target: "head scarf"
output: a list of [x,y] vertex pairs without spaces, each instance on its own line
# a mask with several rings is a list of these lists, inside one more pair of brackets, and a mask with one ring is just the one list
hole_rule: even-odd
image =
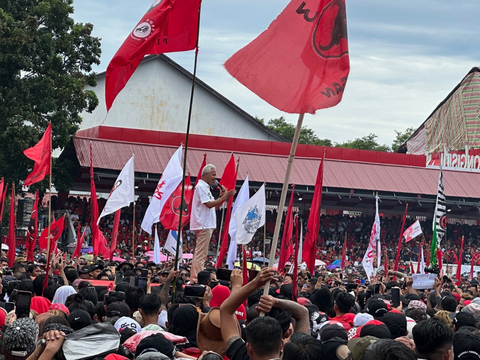
[[33,310],[37,312],[37,314],[42,314],[48,312],[51,302],[47,298],[40,296],[36,296],[31,299],[31,307],[30,305],[31,310]]
[[68,296],[77,292],[75,290],[72,286],[66,285],[57,289],[54,296],[52,303],[53,304],[59,303],[61,304],[65,304],[65,302]]
[[169,332],[178,335],[186,337],[192,346],[196,347],[196,334],[198,319],[199,315],[197,309],[192,305],[186,305],[182,306],[179,306],[174,312],[172,316],[172,323],[169,329]]

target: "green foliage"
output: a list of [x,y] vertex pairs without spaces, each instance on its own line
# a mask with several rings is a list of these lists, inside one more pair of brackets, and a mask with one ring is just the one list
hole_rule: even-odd
[[397,152],[401,145],[402,145],[406,142],[415,131],[416,129],[412,127],[408,127],[404,132],[395,130],[396,136],[392,144],[392,151]]
[[372,133],[361,138],[357,138],[353,140],[350,140],[344,143],[338,143],[334,146],[338,147],[354,149],[369,150],[388,152],[392,150],[386,145],[382,145],[378,144],[377,140],[378,136]]
[[[49,122],[52,122],[52,148],[63,148],[77,131],[81,122],[79,114],[83,111],[93,112],[99,101],[93,91],[85,91],[84,86],[96,86],[95,74],[92,70],[92,64],[99,64],[100,48],[100,39],[91,36],[94,25],[75,23],[70,16],[73,12],[73,0],[0,0],[0,176],[5,177],[8,182],[24,180],[33,167],[33,162],[24,156],[23,151],[39,141]],[[37,186],[43,188],[48,182],[44,181]]]
[[[270,119],[266,126],[271,130],[282,136],[288,140],[293,141],[294,136],[296,128],[295,125],[288,123],[283,116],[276,119]],[[330,139],[319,139],[313,130],[303,126],[300,133],[299,143],[302,144],[318,145],[329,146],[334,146]],[[264,119],[260,119],[256,118],[263,124],[264,123]]]

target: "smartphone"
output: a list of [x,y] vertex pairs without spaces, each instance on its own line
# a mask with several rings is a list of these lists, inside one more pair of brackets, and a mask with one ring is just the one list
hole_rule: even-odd
[[446,275],[444,275],[442,279],[444,283],[448,283],[449,281],[449,277]]
[[203,297],[205,293],[206,289],[206,287],[202,285],[203,286],[197,286],[185,286],[184,291],[184,296],[197,297]]
[[230,281],[230,278],[232,270],[226,269],[217,269],[216,274],[218,280],[223,280]]
[[145,277],[139,277],[138,280],[138,285],[136,285],[140,288],[144,289],[146,292],[147,286],[147,278]]
[[399,306],[400,306],[400,288],[396,287],[394,287],[391,289],[392,305],[395,308]]
[[6,302],[5,305],[5,309],[7,313],[7,314],[11,311],[15,309],[15,303],[13,302]]
[[15,312],[17,316],[17,318],[27,317],[29,316],[31,300],[31,293],[32,292],[19,290],[18,292],[17,290],[16,301]]
[[148,271],[147,269],[143,270],[142,268],[141,273],[141,275],[139,275],[143,278],[147,278],[148,276]]
[[57,285],[58,283],[58,278],[54,277],[53,277],[53,285]]

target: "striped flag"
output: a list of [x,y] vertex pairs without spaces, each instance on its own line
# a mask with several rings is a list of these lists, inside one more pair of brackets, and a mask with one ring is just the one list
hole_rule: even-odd
[[430,258],[431,264],[436,264],[437,260],[436,259],[437,248],[439,248],[441,243],[444,238],[446,231],[447,222],[446,213],[446,200],[444,192],[444,188],[443,179],[442,169],[440,169],[440,172],[438,184],[438,191],[436,200],[436,204],[433,222],[432,224],[433,230],[433,235],[431,245]]

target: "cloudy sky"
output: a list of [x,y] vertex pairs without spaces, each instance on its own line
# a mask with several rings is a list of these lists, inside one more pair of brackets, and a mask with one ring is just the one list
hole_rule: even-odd
[[[392,1],[368,0],[347,0],[347,14],[351,70],[343,101],[334,108],[317,111],[316,115],[306,115],[304,124],[314,130],[320,138],[328,138],[335,142],[343,142],[374,133],[381,144],[391,145],[396,130],[402,131],[409,127],[417,128],[460,81],[473,66],[480,66],[478,0],[414,0]],[[290,122],[296,123],[297,115],[285,114],[266,103],[240,84],[227,73],[222,64],[236,51],[258,36],[282,10],[288,4],[288,0],[204,0],[202,6],[199,61],[197,76],[252,115],[267,119],[283,116]],[[149,7],[154,0],[74,0],[75,21],[94,23],[94,35],[102,39],[102,52],[101,63],[96,71],[104,71],[116,51]],[[167,54],[188,70],[193,70],[193,52]]]

